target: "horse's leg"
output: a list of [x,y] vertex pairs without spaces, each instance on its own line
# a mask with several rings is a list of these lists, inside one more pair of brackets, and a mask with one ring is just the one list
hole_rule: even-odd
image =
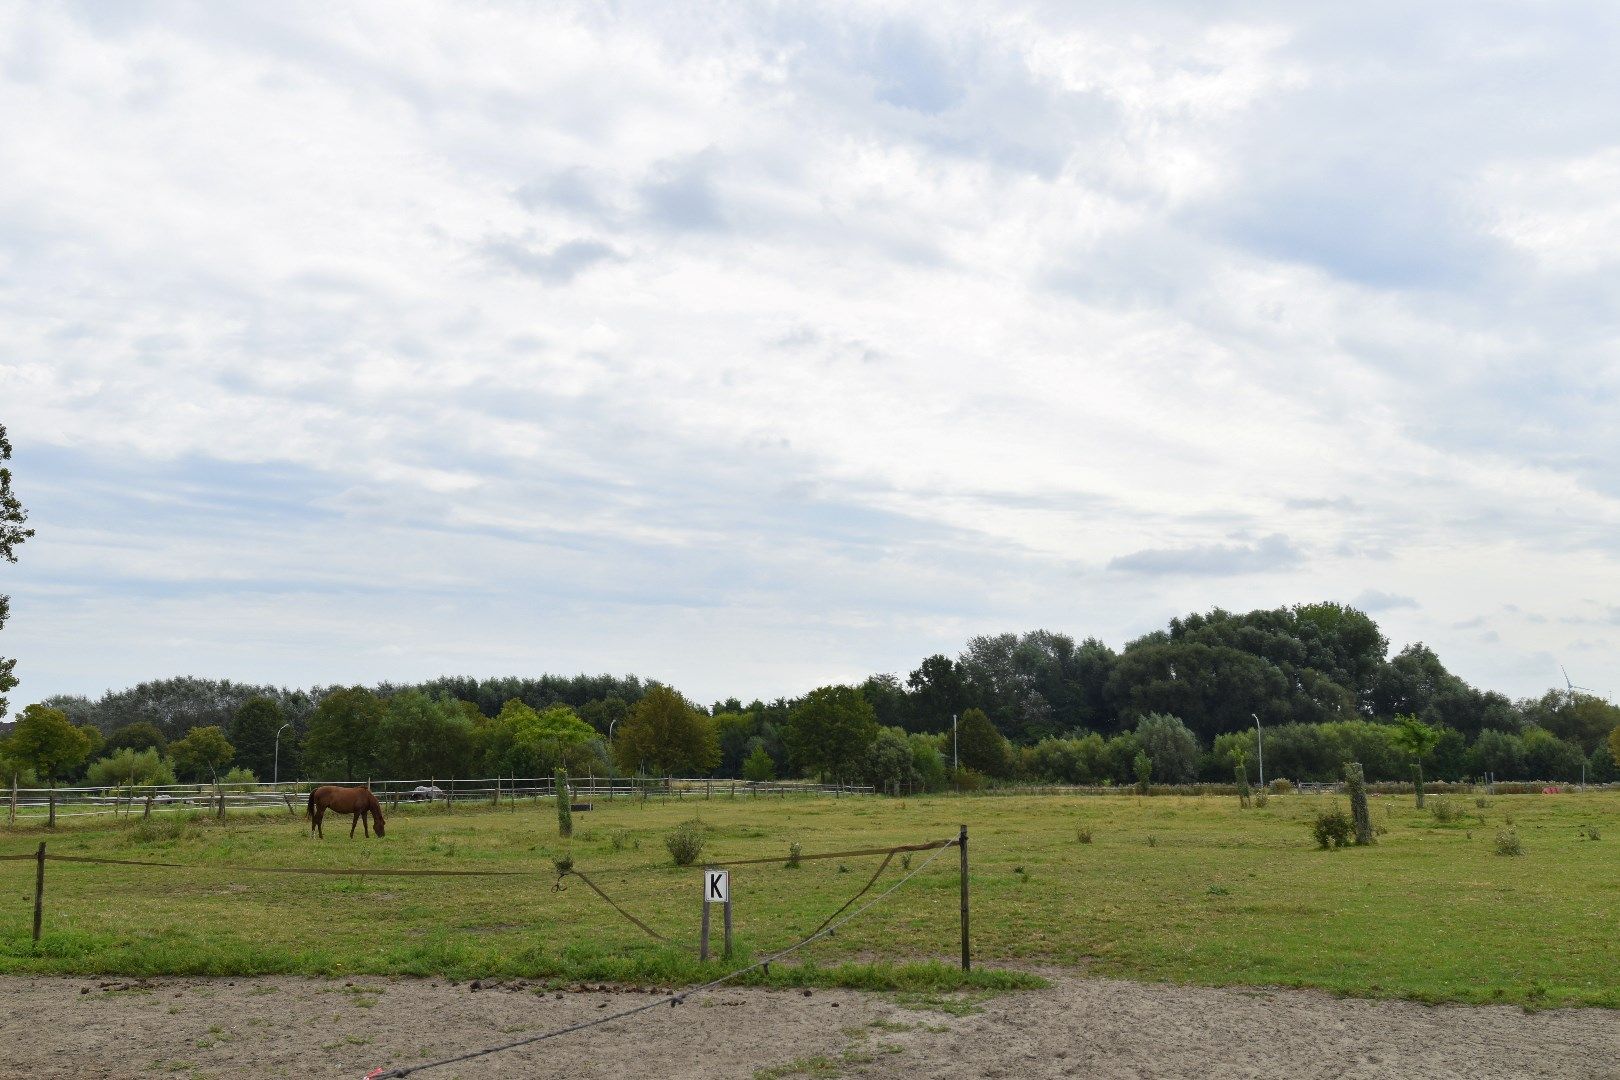
[[369,839],[369,823],[371,816],[371,812],[368,807],[360,812],[361,823],[365,834],[365,837]]
[[352,839],[357,825],[358,825],[360,818],[360,814],[354,812],[351,823],[351,839]]
[[326,807],[322,804],[317,804],[315,811],[314,822],[314,829],[319,838],[324,839],[324,833],[322,824]]

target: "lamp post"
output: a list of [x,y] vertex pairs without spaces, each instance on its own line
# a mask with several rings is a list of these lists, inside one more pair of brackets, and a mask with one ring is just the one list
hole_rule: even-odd
[[1259,785],[1262,791],[1265,787],[1263,761],[1263,729],[1257,714],[1250,713],[1255,722],[1257,731],[1257,741],[1259,776]]
[[958,737],[957,738],[958,718],[957,714],[953,714],[952,719],[953,731],[953,772],[959,770]]
[[273,789],[279,789],[279,741],[282,731],[291,726],[290,721],[280,726],[276,732],[275,741],[275,746],[273,770]]

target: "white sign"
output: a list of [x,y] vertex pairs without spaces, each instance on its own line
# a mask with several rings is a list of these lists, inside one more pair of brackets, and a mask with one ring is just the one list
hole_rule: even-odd
[[704,895],[705,903],[729,903],[729,870],[704,870]]

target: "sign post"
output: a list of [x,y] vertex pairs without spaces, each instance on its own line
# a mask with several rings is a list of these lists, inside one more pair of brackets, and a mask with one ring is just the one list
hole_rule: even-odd
[[707,960],[709,955],[710,914],[709,909],[711,904],[723,904],[724,957],[729,959],[732,951],[732,916],[729,886],[729,870],[705,868],[703,874],[703,907],[700,940],[700,960]]

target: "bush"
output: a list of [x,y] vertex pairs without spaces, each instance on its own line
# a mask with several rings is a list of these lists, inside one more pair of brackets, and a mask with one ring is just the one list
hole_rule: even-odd
[[666,845],[676,866],[690,866],[698,859],[706,842],[694,822],[684,822],[664,838]]
[[1093,833],[1091,828],[1087,827],[1081,827],[1077,829],[1077,841],[1081,844],[1091,844],[1093,841]]
[[628,849],[639,849],[639,840],[634,840],[628,830],[620,829],[614,832],[610,838],[611,847],[616,853]]
[[1350,817],[1341,806],[1335,805],[1327,809],[1319,811],[1311,825],[1312,834],[1320,849],[1340,848],[1349,844],[1354,836],[1354,825]]
[[1453,801],[1446,799],[1435,799],[1430,806],[1430,813],[1436,822],[1442,824],[1451,824],[1463,818],[1463,810]]
[[1255,792],[1252,799],[1254,807],[1259,808],[1263,808],[1267,805],[1269,796],[1265,790],[1260,790]]
[[1498,829],[1495,840],[1495,854],[1502,856],[1520,856],[1524,854],[1524,849],[1521,840],[1515,829],[1506,827]]
[[802,849],[801,844],[797,842],[790,843],[790,850],[788,859],[785,865],[788,868],[800,868]]
[[1288,794],[1294,792],[1294,785],[1290,780],[1281,778],[1270,781],[1269,789],[1272,794]]

